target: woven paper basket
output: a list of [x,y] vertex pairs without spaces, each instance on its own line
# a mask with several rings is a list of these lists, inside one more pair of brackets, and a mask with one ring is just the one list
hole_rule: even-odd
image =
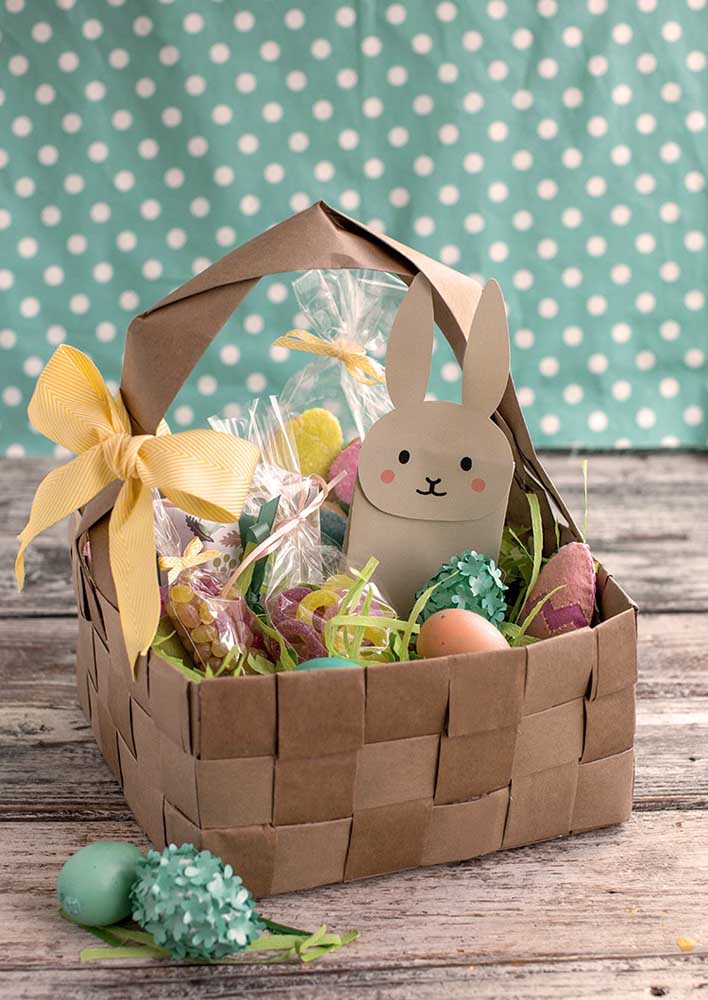
[[[156,846],[186,842],[211,850],[233,865],[253,892],[260,896],[472,857],[625,821],[631,812],[635,718],[636,645],[635,606],[603,568],[598,573],[599,624],[524,648],[349,670],[301,672],[191,682],[153,652],[139,661],[134,679],[127,663],[109,565],[107,519],[120,484],[113,484],[76,515],[71,558],[79,611],[78,694],[99,746],[141,827]],[[407,281],[423,270],[434,288],[436,320],[460,359],[481,288],[475,282],[319,203],[235,250],[130,323],[121,387],[136,433],[152,433],[197,360],[236,307],[263,275],[313,268],[372,268],[396,273]],[[579,531],[533,450],[511,379],[495,419],[512,444],[516,465],[507,520],[520,525],[528,510],[524,494],[531,489],[540,497],[548,553],[555,549],[555,513],[563,542],[579,538]]]

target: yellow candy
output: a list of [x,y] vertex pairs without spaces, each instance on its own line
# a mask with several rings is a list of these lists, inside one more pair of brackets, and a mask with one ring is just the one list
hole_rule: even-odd
[[336,417],[325,408],[314,408],[305,411],[299,416],[289,421],[288,428],[292,431],[299,458],[301,472],[305,475],[318,475],[326,479],[331,464],[342,449],[343,443],[342,429]]
[[338,574],[330,577],[326,580],[323,586],[328,589],[337,590],[349,591],[356,581],[351,577],[342,574]]
[[303,598],[299,604],[295,615],[296,619],[311,625],[313,612],[319,608],[325,608],[330,607],[338,603],[342,598],[332,590],[321,589],[313,591]]
[[194,597],[194,592],[191,587],[180,584],[176,584],[170,588],[169,595],[172,601],[176,603],[190,603]]

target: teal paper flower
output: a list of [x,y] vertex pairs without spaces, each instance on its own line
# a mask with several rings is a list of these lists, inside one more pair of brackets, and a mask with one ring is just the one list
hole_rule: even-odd
[[426,582],[416,596],[420,597],[429,587],[435,587],[420,616],[421,623],[438,611],[457,608],[472,611],[484,617],[498,627],[504,620],[507,608],[503,593],[507,588],[502,581],[501,572],[493,560],[472,550],[466,550],[445,563],[431,579]]
[[264,925],[255,909],[252,896],[230,866],[208,851],[198,851],[190,844],[179,846],[172,844],[161,852],[152,850],[137,863],[137,878],[131,890],[134,920],[175,958],[222,958],[242,950],[259,937]]

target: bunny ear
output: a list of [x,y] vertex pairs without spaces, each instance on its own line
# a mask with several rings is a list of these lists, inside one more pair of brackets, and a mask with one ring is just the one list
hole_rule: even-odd
[[396,408],[424,401],[431,369],[433,340],[433,312],[432,289],[426,277],[420,272],[412,282],[400,306],[393,323],[387,348],[385,372],[387,389]]
[[508,329],[505,307],[500,287],[495,280],[491,279],[485,285],[472,322],[463,362],[463,381],[462,404],[478,413],[491,416],[501,400],[507,385],[510,367],[510,353]]

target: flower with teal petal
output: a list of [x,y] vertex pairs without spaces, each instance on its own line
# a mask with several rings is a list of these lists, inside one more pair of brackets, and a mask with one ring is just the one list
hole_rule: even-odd
[[493,560],[472,550],[466,550],[460,554],[452,556],[418,592],[417,597],[431,587],[435,587],[418,620],[424,621],[437,611],[454,608],[469,610],[481,615],[498,627],[504,620],[507,608],[503,594],[507,587],[502,583],[501,572]]

